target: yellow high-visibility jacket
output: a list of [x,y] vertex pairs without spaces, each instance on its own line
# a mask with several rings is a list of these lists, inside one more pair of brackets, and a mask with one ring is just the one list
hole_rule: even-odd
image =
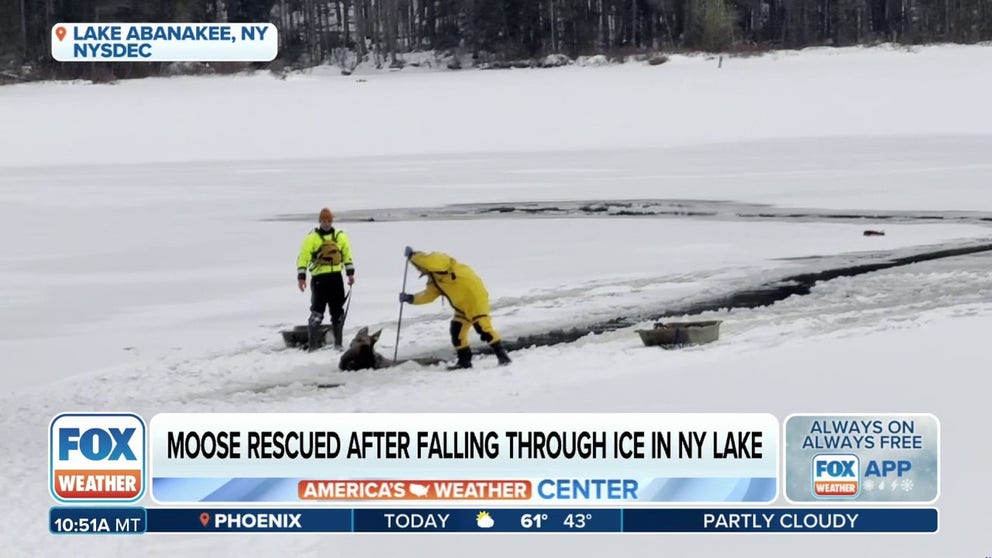
[[[326,232],[317,227],[304,238],[297,261],[297,269],[299,278],[305,278],[305,274],[309,270],[312,276],[330,273],[339,273],[344,269],[349,276],[355,273],[349,239],[346,233],[341,230],[332,229]],[[321,252],[325,242],[335,242],[339,254],[335,257],[340,263],[332,264],[321,261]]]
[[410,256],[410,262],[422,273],[428,275],[428,282],[424,290],[414,295],[413,304],[427,304],[442,296],[446,298],[456,312],[456,316],[472,321],[490,313],[489,294],[479,276],[468,265],[458,262],[449,255],[438,252],[427,253],[416,252]]

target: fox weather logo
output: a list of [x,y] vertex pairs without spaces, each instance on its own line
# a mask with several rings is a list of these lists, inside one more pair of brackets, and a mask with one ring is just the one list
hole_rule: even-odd
[[817,454],[812,461],[812,490],[814,495],[821,498],[855,498],[860,492],[860,460],[858,456],[851,454]]
[[144,421],[138,415],[127,413],[62,413],[52,420],[49,433],[50,469],[50,490],[56,500],[64,502],[132,502],[141,499],[145,489],[146,454]]

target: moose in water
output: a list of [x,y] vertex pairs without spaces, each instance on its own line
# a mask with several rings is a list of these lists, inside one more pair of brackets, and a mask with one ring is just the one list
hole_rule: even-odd
[[383,330],[381,329],[370,335],[367,327],[362,327],[350,343],[348,349],[344,351],[339,361],[339,369],[345,371],[356,371],[366,369],[379,369],[393,366],[393,362],[375,351],[375,346]]
[[406,362],[414,362],[422,366],[432,366],[442,364],[446,361],[440,358],[432,357],[392,360],[387,358],[375,350],[375,345],[378,341],[382,332],[382,328],[370,335],[368,327],[362,327],[351,341],[348,348],[341,355],[338,366],[341,371],[355,371],[371,369],[382,369],[400,365]]

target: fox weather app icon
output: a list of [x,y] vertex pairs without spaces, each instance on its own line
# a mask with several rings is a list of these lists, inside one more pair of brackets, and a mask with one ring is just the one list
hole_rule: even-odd
[[860,460],[858,456],[851,454],[820,454],[813,457],[812,470],[812,489],[814,496],[822,498],[854,498],[860,493]]

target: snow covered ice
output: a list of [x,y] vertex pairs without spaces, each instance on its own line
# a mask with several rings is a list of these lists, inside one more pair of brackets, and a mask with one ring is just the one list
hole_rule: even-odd
[[[295,251],[322,206],[356,218],[338,223],[351,235],[358,273],[344,338],[363,326],[384,330],[377,349],[392,356],[404,245],[448,252],[472,265],[491,287],[494,325],[507,338],[616,317],[760,284],[793,274],[942,247],[992,242],[992,113],[987,106],[989,47],[928,47],[909,52],[886,49],[815,50],[725,61],[721,69],[701,57],[676,57],[665,66],[575,67],[529,71],[392,74],[352,78],[321,75],[148,79],[107,86],[55,83],[0,87],[0,121],[9,140],[0,153],[0,363],[3,367],[3,419],[4,556],[123,555],[408,555],[547,553],[603,555],[620,549],[619,536],[479,537],[245,536],[54,537],[46,532],[46,431],[52,415],[70,410],[128,410],[147,416],[166,411],[678,411],[807,412],[933,412],[943,422],[939,534],[778,537],[773,555],[834,556],[879,547],[887,556],[987,555],[984,470],[986,342],[992,319],[992,254],[986,252],[835,279],[769,307],[707,312],[699,318],[724,320],[719,343],[666,353],[644,348],[631,327],[565,344],[513,352],[514,366],[498,369],[484,356],[472,372],[337,373],[337,353],[284,351],[278,330],[306,321],[308,299],[295,288]],[[362,221],[359,213],[460,204],[608,200],[715,200],[803,212],[901,211],[930,219],[530,216]],[[629,555],[769,554],[767,537],[624,536],[622,550]],[[399,356],[448,351],[448,308],[436,305],[405,310]],[[345,382],[335,390],[313,390],[317,382]],[[884,229],[885,237],[864,237],[865,228]]]

